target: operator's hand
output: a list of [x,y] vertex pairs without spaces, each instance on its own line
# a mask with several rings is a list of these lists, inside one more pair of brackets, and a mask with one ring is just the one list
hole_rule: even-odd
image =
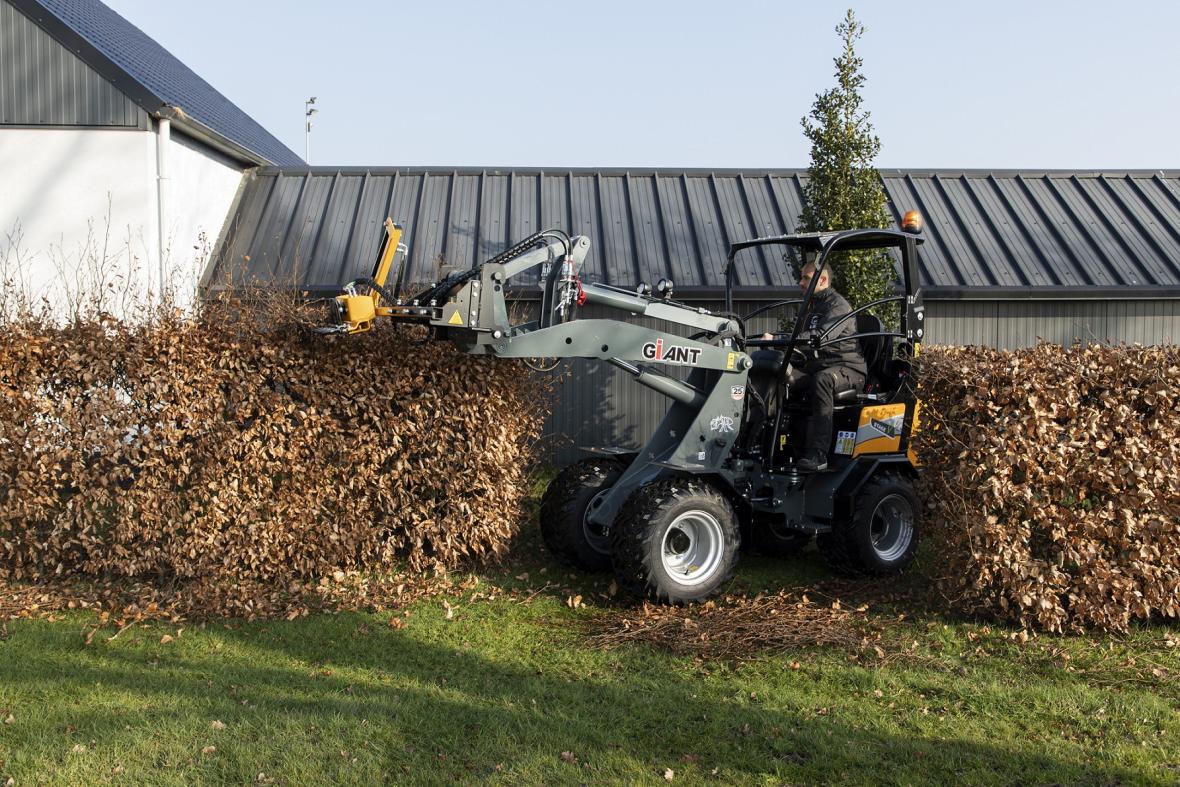
[[774,338],[773,334],[772,334],[768,332],[763,334],[762,334],[760,338],[764,340],[769,340]]

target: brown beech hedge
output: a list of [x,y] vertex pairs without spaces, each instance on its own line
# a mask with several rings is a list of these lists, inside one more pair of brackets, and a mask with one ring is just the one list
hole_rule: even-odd
[[[215,305],[194,321],[162,318],[139,326],[94,318],[61,326],[34,319],[0,321],[0,580],[37,583],[57,579],[134,580],[137,587],[179,589],[188,613],[279,614],[302,607],[297,597],[345,572],[404,571],[420,574],[502,555],[523,519],[528,475],[550,399],[521,364],[465,356],[443,341],[420,345],[409,333],[389,330],[329,339],[310,336],[283,310],[267,307],[261,314]],[[1134,619],[1180,619],[1180,348],[1043,345],[1014,353],[978,348],[930,348],[922,356],[923,421],[917,445],[924,466],[923,495],[937,584],[958,607],[1050,631],[1125,630]],[[353,593],[358,605],[373,594]]]
[[548,401],[517,362],[495,362],[458,353],[447,343],[416,344],[406,333],[382,329],[366,335],[325,339],[253,314],[213,306],[198,320],[162,319],[140,327],[95,319],[58,327],[36,320],[0,324],[0,579],[32,581],[71,576],[263,586],[310,580],[344,569],[374,570],[394,566],[419,572],[452,567],[466,560],[500,556],[521,521],[529,470]]
[[1043,344],[1031,349],[1008,352],[979,348],[933,348],[923,354],[922,387],[925,410],[918,450],[925,468],[923,497],[927,505],[927,531],[934,542],[941,587],[961,608],[988,612],[1027,626],[1053,631],[1126,630],[1133,619],[1180,618],[1180,347],[1059,346]]

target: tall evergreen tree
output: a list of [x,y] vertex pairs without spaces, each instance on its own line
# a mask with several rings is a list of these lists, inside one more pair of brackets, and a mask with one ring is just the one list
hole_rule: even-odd
[[[824,231],[890,226],[891,221],[880,176],[872,164],[880,149],[880,141],[873,131],[868,110],[863,110],[860,92],[866,80],[861,71],[863,60],[856,55],[854,46],[865,30],[850,8],[836,29],[843,47],[841,54],[834,59],[836,86],[818,95],[809,114],[801,120],[804,133],[811,143],[811,161],[808,180],[803,189],[803,209],[800,219],[800,231]],[[856,307],[891,294],[895,277],[890,256],[881,252],[851,252],[836,256],[832,265],[840,292]],[[883,308],[873,310],[893,318],[896,309]]]

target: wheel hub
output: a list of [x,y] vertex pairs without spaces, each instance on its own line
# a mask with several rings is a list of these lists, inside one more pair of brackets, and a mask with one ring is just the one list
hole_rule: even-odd
[[870,526],[870,537],[873,548],[882,561],[890,562],[899,559],[909,548],[913,539],[914,527],[914,512],[908,499],[898,494],[891,494],[881,500],[874,510]]
[[610,546],[609,533],[607,528],[590,520],[590,515],[596,507],[595,503],[605,496],[611,489],[607,488],[600,491],[592,498],[583,514],[583,533],[586,541],[593,550],[601,554],[610,554]]
[[661,559],[663,567],[676,581],[683,585],[695,586],[708,582],[721,567],[723,561],[724,545],[723,528],[713,515],[704,511],[690,511],[678,516],[667,529],[662,542]]

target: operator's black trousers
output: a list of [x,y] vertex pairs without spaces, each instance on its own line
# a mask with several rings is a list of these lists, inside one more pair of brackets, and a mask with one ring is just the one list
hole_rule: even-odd
[[804,455],[826,458],[832,443],[834,396],[839,391],[854,389],[859,393],[863,390],[866,380],[865,375],[856,370],[841,366],[821,368],[811,373],[798,372],[791,376],[791,396],[805,392],[810,396],[812,412],[807,424]]

